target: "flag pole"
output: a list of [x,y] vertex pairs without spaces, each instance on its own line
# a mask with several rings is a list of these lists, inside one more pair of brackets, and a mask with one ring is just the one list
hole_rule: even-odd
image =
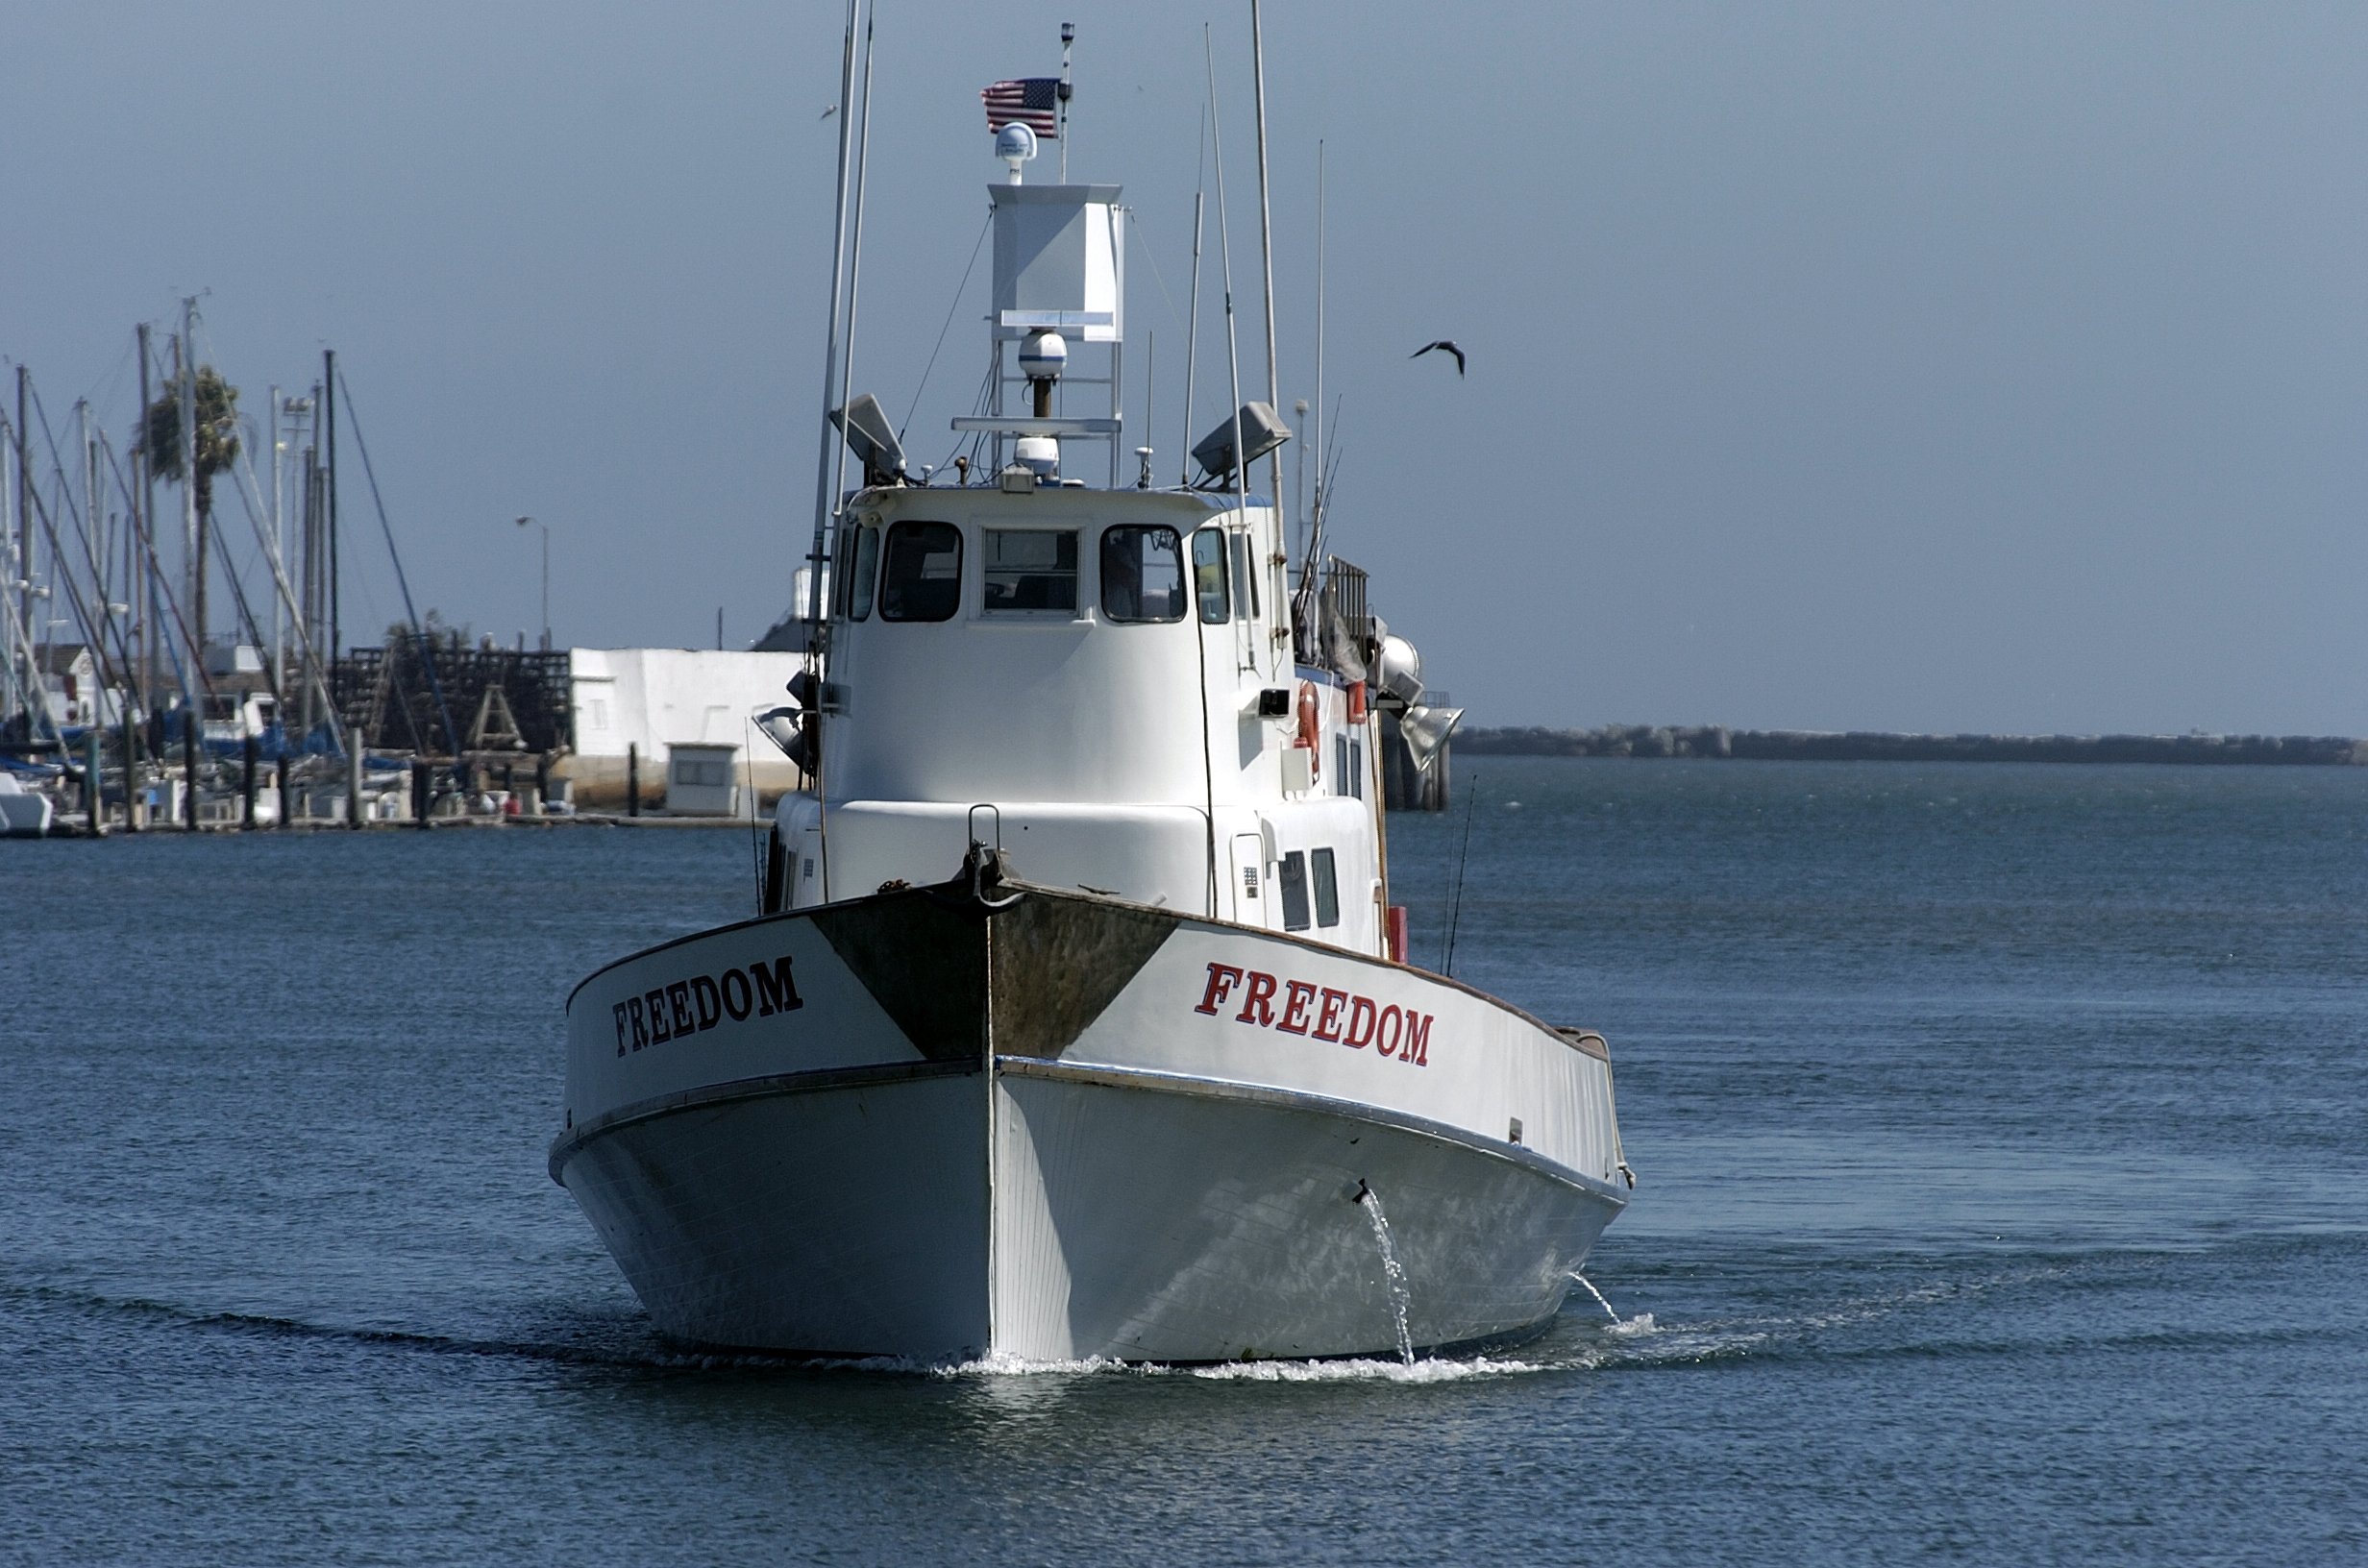
[[1056,138],[1060,144],[1060,180],[1065,184],[1068,181],[1068,160],[1070,137],[1069,119],[1069,106],[1072,95],[1071,69],[1071,54],[1074,34],[1073,23],[1063,22],[1060,32],[1063,52],[1062,72],[1056,91]]

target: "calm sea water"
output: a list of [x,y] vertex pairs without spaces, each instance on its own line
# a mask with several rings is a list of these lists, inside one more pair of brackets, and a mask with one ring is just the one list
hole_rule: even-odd
[[[1616,1318],[1580,1293],[1550,1335],[1499,1360],[1418,1365],[925,1373],[705,1362],[660,1342],[543,1161],[559,1095],[561,1000],[580,974],[620,952],[753,909],[748,839],[728,832],[518,831],[1,845],[0,1560],[37,1562],[882,1562],[2329,1563],[2368,1560],[2368,774],[2330,771],[1777,765],[1485,759],[1463,769],[1471,813],[1455,971],[1547,1017],[1611,1037],[1638,1195],[1589,1266]],[[1435,956],[1466,817],[1393,820],[1395,892],[1415,905],[1418,958]]]

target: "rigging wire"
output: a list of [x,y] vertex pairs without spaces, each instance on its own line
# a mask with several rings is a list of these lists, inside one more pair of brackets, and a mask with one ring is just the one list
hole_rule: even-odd
[[900,445],[925,389],[952,321],[960,304],[993,218],[993,210],[991,207],[987,218],[983,223],[961,280],[950,304],[949,311],[907,411],[897,431]]
[[456,760],[463,747],[463,737],[455,725],[436,673],[432,650],[427,647],[425,634],[416,612],[368,452],[346,377],[340,368],[336,373],[337,389],[363,465],[376,510],[388,549],[403,600],[445,731]]
[[1455,865],[1442,968],[1443,975],[1452,978],[1452,965],[1465,874],[1468,861],[1468,848],[1473,818],[1479,796],[1479,774],[1475,772],[1470,781],[1471,794],[1468,804],[1461,847]]

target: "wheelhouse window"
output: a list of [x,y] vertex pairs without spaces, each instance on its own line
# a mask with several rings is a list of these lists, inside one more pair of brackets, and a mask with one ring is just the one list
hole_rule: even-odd
[[982,532],[983,609],[988,613],[1051,611],[1074,614],[1077,607],[1077,533],[1073,530],[990,528]]
[[1259,613],[1256,578],[1249,537],[1245,531],[1234,536],[1234,613],[1241,619],[1255,619]]
[[1304,853],[1294,849],[1282,858],[1279,881],[1286,931],[1305,931],[1311,926],[1309,900],[1308,869]]
[[876,583],[880,535],[879,528],[866,527],[858,530],[851,573],[851,620],[858,622],[866,620],[873,611]]
[[961,532],[954,525],[937,522],[900,521],[890,527],[885,544],[885,567],[880,584],[879,608],[883,620],[898,622],[943,622],[952,618],[960,605]]
[[851,563],[857,528],[851,525],[842,525],[837,532],[832,559],[826,575],[826,586],[833,614],[843,619],[849,616],[848,590],[851,576]]
[[1335,854],[1331,847],[1315,849],[1312,854],[1317,923],[1322,927],[1333,927],[1341,923]]
[[1194,533],[1192,547],[1195,586],[1199,619],[1203,624],[1218,625],[1228,621],[1228,590],[1224,537],[1221,528],[1209,527]]
[[1105,528],[1100,540],[1100,588],[1102,614],[1111,621],[1124,623],[1168,623],[1182,620],[1185,607],[1181,541],[1173,528],[1152,526],[1129,526]]

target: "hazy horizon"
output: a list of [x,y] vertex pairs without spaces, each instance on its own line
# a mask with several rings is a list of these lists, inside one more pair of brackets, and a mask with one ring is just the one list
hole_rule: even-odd
[[[2368,380],[2359,267],[2368,100],[2368,14],[2350,8],[1936,6],[1431,8],[1382,0],[1344,28],[1331,8],[1265,8],[1282,404],[1315,396],[1315,177],[1319,138],[1328,159],[1326,393],[1341,398],[1335,550],[1374,573],[1374,602],[1477,723],[2072,733],[2368,734],[2354,628],[2368,546],[2357,519]],[[174,326],[182,295],[200,295],[201,348],[258,409],[271,382],[301,392],[337,349],[419,607],[507,641],[539,627],[536,516],[553,529],[553,630],[561,644],[711,646],[718,606],[737,647],[780,614],[812,522],[842,9],[717,5],[678,13],[537,3],[344,12],[280,4],[39,9],[18,17],[0,72],[16,156],[0,174],[0,356],[29,366],[60,439],[83,397],[120,449],[137,412],[133,324]],[[1225,405],[1213,176],[1193,428],[1180,405],[1206,19],[1214,29],[1245,386],[1264,390],[1246,6],[1122,14],[1023,2],[880,8],[856,381],[901,418],[917,463],[945,457],[978,380],[986,258],[955,297],[998,176],[976,90],[994,79],[1057,71],[1059,22],[1078,22],[1072,179],[1123,184],[1132,208],[1127,410],[1156,356],[1155,465],[1163,482]],[[358,463],[346,464],[348,635],[402,615]],[[1411,351],[1443,335],[1469,353],[1470,374]],[[227,486],[217,510],[255,555]]]

